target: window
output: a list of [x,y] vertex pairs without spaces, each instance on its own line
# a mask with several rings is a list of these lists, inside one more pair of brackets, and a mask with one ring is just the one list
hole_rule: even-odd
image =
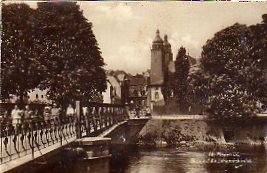
[[38,99],[38,94],[36,94],[36,99]]
[[43,94],[42,96],[41,94],[41,98],[44,98]]
[[159,93],[157,92],[155,92],[155,99],[159,99]]

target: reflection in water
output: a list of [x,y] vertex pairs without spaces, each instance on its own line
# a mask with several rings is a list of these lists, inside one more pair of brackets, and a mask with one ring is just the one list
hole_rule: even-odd
[[[194,150],[189,150],[181,148],[173,148],[151,149],[140,148],[131,146],[111,146],[112,157],[109,158],[91,161],[78,159],[69,159],[63,156],[62,160],[51,166],[47,166],[42,171],[38,171],[38,173],[106,173],[170,173],[220,173],[224,172],[245,173],[266,173],[267,171],[266,151],[263,147],[252,148],[254,147],[246,148],[239,148],[228,150],[222,150],[208,149],[200,151]],[[29,170],[25,172],[29,173]]]
[[109,158],[104,158],[106,159],[94,160],[87,160],[81,161],[75,164],[75,168],[72,170],[75,171],[70,173],[109,173]]
[[[177,171],[184,173],[215,173],[224,172],[247,173],[267,173],[267,168],[266,153],[265,149],[261,147],[253,148],[248,148],[240,147],[236,149],[226,150],[217,150],[211,149],[203,151],[189,151],[181,148],[167,149],[157,149],[153,150],[143,149],[127,149],[131,151],[126,157],[125,155],[122,162],[117,156],[111,158],[111,172],[114,173],[177,173]],[[125,165],[121,168],[120,165]],[[115,149],[119,149],[116,146]]]

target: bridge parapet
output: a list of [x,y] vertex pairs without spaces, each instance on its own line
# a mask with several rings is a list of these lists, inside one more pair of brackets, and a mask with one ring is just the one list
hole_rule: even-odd
[[[162,119],[173,120],[171,119],[176,120],[180,120],[178,119],[182,120],[185,119],[183,120],[190,119],[201,120],[208,119],[208,115],[196,115],[180,114],[170,114],[168,115],[154,115],[153,114],[152,119]],[[260,119],[267,119],[267,113],[258,113],[256,117]]]
[[[12,119],[10,114],[1,119],[1,141],[0,170],[7,170],[14,167],[6,168],[7,165],[13,165],[9,162],[20,160],[18,159],[25,158],[22,162],[14,164],[19,167],[19,164],[24,164],[38,157],[42,157],[44,151],[52,147],[52,151],[72,142],[78,138],[88,136],[96,136],[104,130],[118,123],[128,119],[127,109],[125,105],[115,105],[92,103],[85,104],[78,104],[79,108],[76,107],[74,116],[67,116],[66,112],[62,111],[59,117],[47,119],[45,117],[45,111],[32,118],[24,119],[22,117],[20,122],[12,125]],[[3,102],[0,107],[4,107]]]

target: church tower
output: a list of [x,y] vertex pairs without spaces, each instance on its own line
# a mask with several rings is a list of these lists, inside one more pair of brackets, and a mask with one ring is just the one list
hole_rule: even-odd
[[153,41],[152,45],[151,54],[151,64],[150,77],[149,96],[149,100],[151,107],[151,109],[153,109],[153,105],[164,105],[164,98],[162,92],[162,90],[165,85],[166,81],[166,75],[168,72],[168,66],[170,62],[171,62],[173,57],[170,42],[169,44],[167,35],[164,36],[164,40],[161,39],[159,30],[156,31],[156,36]]
[[164,65],[166,70],[167,69],[168,71],[168,67],[171,61],[172,63],[173,59],[173,56],[171,48],[171,45],[168,41],[168,37],[166,34],[164,37],[164,44],[163,42],[164,48],[164,56],[165,60]]
[[153,41],[151,52],[151,66],[150,83],[152,85],[163,85],[164,83],[163,73],[164,71],[163,67],[164,59],[164,54],[163,50],[164,50],[163,44],[163,40],[161,38],[159,34],[159,30],[157,30],[156,35],[156,36]]

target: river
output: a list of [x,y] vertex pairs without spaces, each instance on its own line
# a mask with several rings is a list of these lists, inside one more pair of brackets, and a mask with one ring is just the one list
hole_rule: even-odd
[[[267,173],[267,154],[264,147],[238,147],[226,150],[214,149],[204,149],[200,150],[196,149],[178,148],[145,148],[133,146],[111,146],[112,157],[108,159],[103,159],[92,161],[86,161],[77,159],[73,160],[66,157],[62,157],[61,161],[53,165],[47,166],[42,171],[38,171],[38,173],[223,173],[227,172],[236,173]],[[29,168],[27,173],[31,172]]]
[[[200,150],[190,150],[182,148],[173,148],[151,149],[137,149],[122,160],[115,156],[111,159],[111,172],[132,173],[178,173],[214,173],[218,172],[255,173],[266,173],[267,169],[266,152],[264,148],[243,148],[245,147],[228,150],[216,150],[212,149]],[[125,165],[124,167],[120,167],[115,165]]]

